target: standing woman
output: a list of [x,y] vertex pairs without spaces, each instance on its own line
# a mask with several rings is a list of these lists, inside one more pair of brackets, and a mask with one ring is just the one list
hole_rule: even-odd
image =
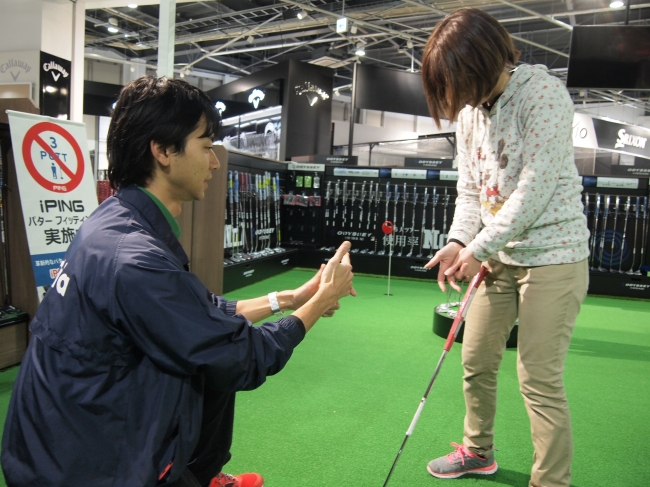
[[459,291],[457,282],[475,276],[482,263],[491,271],[475,296],[467,316],[462,351],[466,411],[463,442],[451,453],[429,462],[428,471],[438,478],[455,478],[467,473],[492,474],[498,469],[493,453],[498,371],[511,329],[519,317],[517,369],[521,391],[530,420],[534,453],[530,487],[568,487],[571,480],[572,437],[570,416],[562,378],[571,335],[588,285],[588,231],[581,201],[582,186],[574,161],[572,141],[573,104],[562,82],[550,75],[543,65],[515,67],[519,55],[510,36],[494,17],[479,9],[469,8],[456,11],[439,22],[429,39],[423,55],[422,76],[431,115],[439,127],[441,119],[457,120],[458,199],[447,245],[424,267],[431,268],[439,263],[438,282],[444,292],[446,282]]

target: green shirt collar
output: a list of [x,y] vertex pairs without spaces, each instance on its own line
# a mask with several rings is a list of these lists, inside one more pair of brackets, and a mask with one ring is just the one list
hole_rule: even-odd
[[154,195],[150,192],[144,188],[136,185],[139,189],[149,196],[162,212],[169,224],[176,238],[180,238],[181,234],[181,230],[179,225],[177,221],[173,216],[166,206]]

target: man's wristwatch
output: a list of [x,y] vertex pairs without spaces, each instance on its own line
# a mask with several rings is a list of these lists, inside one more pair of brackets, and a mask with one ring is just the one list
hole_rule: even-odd
[[283,315],[283,312],[280,307],[277,297],[277,292],[273,292],[268,294],[268,298],[270,305],[273,314],[278,316]]

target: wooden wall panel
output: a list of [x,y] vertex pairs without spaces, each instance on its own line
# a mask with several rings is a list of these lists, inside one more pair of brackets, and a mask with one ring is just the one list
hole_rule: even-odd
[[227,170],[228,152],[222,145],[215,145],[214,150],[221,167],[213,172],[213,178],[209,181],[204,200],[193,202],[192,229],[191,270],[197,275],[210,291],[218,295],[223,294],[223,275],[224,241],[223,231],[225,223],[225,217],[227,186]]

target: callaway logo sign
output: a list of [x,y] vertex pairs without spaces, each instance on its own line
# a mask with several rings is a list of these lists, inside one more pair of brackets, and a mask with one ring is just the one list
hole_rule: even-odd
[[260,101],[264,100],[265,96],[264,92],[258,89],[254,89],[250,94],[248,98],[248,102],[252,104],[253,104],[254,108],[257,109]]
[[[53,78],[56,82],[62,74],[65,79],[70,75],[62,66],[53,61],[51,61],[43,64],[43,70],[47,72],[51,72]],[[52,71],[58,71],[58,74],[54,72]]]
[[0,73],[6,73],[8,70],[14,81],[17,81],[20,74],[20,69],[24,70],[27,73],[32,69],[30,65],[26,62],[19,60],[14,59],[10,59],[6,63],[0,64]]

